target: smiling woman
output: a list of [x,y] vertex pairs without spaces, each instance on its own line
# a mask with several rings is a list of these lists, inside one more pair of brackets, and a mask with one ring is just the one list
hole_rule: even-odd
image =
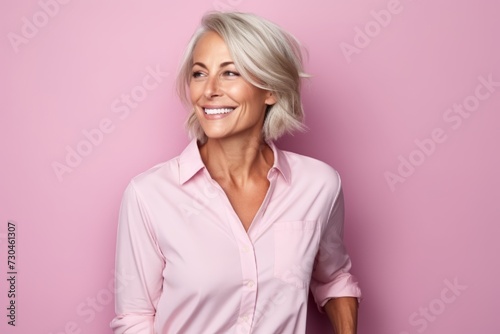
[[199,122],[204,133],[209,138],[221,138],[230,136],[261,137],[262,127],[264,121],[266,109],[276,103],[276,98],[272,91],[262,89],[255,86],[240,76],[233,61],[230,53],[223,39],[216,32],[207,32],[199,40],[193,52],[192,78],[189,85],[190,95],[194,108],[195,119]]
[[[296,130],[304,130],[303,120],[303,112],[300,95],[300,78],[309,77],[303,72],[301,48],[299,42],[291,35],[272,23],[254,15],[235,13],[225,13],[224,15],[216,14],[208,15],[203,18],[201,27],[196,31],[187,47],[178,76],[177,85],[180,98],[188,106],[192,104],[186,90],[192,82],[191,77],[196,75],[193,71],[195,48],[200,48],[198,41],[208,34],[216,34],[224,43],[224,52],[228,63],[233,63],[238,70],[233,73],[241,76],[254,87],[273,92],[276,101],[272,106],[273,112],[269,113],[272,105],[267,105],[267,113],[262,130],[265,141],[278,138],[287,132],[291,133]],[[207,139],[194,111],[189,117],[188,126],[191,132],[201,143]]]
[[308,295],[310,289],[321,312],[326,312],[338,334],[356,333],[358,299],[361,295],[356,281],[350,273],[351,262],[343,243],[343,199],[339,174],[325,163],[300,155],[279,150],[272,141],[285,133],[302,128],[303,113],[300,95],[300,78],[304,76],[299,43],[290,35],[272,23],[254,15],[239,13],[214,13],[204,16],[201,26],[189,43],[178,77],[178,88],[181,97],[191,110],[188,125],[193,140],[180,155],[141,174],[131,181],[123,197],[119,221],[116,267],[117,274],[135,278],[126,289],[116,294],[116,316],[110,324],[115,333],[305,333]]

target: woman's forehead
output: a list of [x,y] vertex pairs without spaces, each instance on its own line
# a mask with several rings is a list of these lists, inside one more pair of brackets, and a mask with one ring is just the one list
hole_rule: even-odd
[[193,62],[199,62],[216,59],[220,61],[227,62],[233,61],[226,43],[217,33],[210,31],[203,34],[197,42],[194,48],[193,53]]

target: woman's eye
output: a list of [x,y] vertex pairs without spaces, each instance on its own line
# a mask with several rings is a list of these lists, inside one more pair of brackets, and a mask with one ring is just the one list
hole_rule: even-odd
[[202,72],[196,71],[192,73],[192,77],[194,78],[198,78],[202,76],[203,75]]
[[224,75],[232,77],[233,76],[239,76],[239,73],[238,73],[234,71],[226,71],[225,70]]

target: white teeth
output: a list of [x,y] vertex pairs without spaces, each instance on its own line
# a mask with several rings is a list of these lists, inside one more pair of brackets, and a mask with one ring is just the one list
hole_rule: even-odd
[[217,108],[211,109],[205,108],[204,110],[206,114],[212,115],[215,114],[225,114],[230,112],[234,110],[234,108]]

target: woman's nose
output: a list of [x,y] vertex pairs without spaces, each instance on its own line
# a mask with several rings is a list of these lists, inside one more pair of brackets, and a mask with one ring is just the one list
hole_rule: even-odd
[[220,86],[220,85],[219,81],[217,77],[208,77],[205,88],[205,97],[207,98],[211,98],[216,97],[221,95]]

